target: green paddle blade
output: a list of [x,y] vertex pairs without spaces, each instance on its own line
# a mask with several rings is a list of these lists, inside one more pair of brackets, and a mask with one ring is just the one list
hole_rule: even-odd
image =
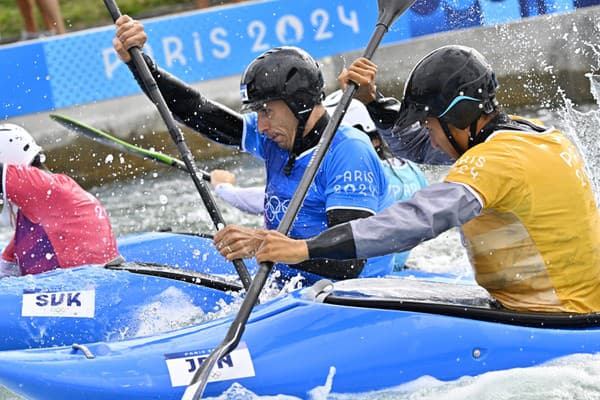
[[[57,122],[67,129],[76,133],[81,134],[97,142],[117,150],[148,159],[187,171],[185,164],[180,160],[161,153],[141,148],[109,134],[70,117],[58,114],[51,114],[50,118]],[[206,171],[201,171],[203,180],[210,181],[210,176]]]

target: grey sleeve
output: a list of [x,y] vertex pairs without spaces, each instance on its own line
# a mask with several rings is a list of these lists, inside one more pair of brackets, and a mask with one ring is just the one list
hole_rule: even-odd
[[410,200],[396,203],[374,216],[351,221],[327,230],[318,236],[307,241],[310,258],[369,258],[411,249],[420,243],[433,238],[448,229],[462,225],[481,213],[482,207],[480,199],[470,190],[461,184],[446,182],[431,185],[416,192]]
[[253,214],[262,214],[264,210],[265,187],[251,187],[243,188],[234,186],[228,183],[224,183],[216,186],[215,191],[218,197],[224,200],[228,203],[242,211]]
[[350,222],[353,234],[357,256],[366,258],[411,249],[422,242],[433,238],[451,228],[460,226],[480,214],[482,207],[480,200],[473,192],[462,185],[455,183],[444,182],[434,184],[416,192],[410,200],[396,203],[372,217]]

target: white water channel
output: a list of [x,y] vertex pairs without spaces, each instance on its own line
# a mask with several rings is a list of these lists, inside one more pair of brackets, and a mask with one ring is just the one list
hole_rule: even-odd
[[[473,399],[490,400],[503,399],[536,400],[559,399],[600,399],[600,355],[574,355],[540,366],[493,372],[474,377],[465,377],[453,382],[440,382],[427,377],[400,387],[366,394],[332,394],[329,390],[331,379],[335,380],[335,371],[323,379],[323,386],[315,388],[311,394],[313,400],[332,399],[399,399],[422,400],[445,399]],[[161,170],[127,182],[117,182],[90,190],[106,207],[117,235],[163,229],[190,232],[212,232],[212,223],[189,177],[182,172]],[[577,107],[567,99],[560,110],[544,110],[529,116],[542,119],[547,125],[555,125],[576,141],[586,159],[589,172],[599,199],[600,175],[600,76],[590,74],[591,90],[598,104]],[[471,274],[471,269],[456,231],[450,231],[413,249],[408,264],[414,268],[437,272],[448,272],[463,276]],[[219,167],[229,169],[236,173],[240,186],[259,186],[265,181],[261,162],[245,156],[219,160],[203,165],[204,170]],[[260,227],[263,218],[245,214],[219,201],[226,222]],[[218,399],[294,399],[284,394],[272,397],[258,397],[235,384]],[[426,168],[426,174],[431,183],[444,177],[445,169]],[[9,240],[11,233],[7,228],[0,228],[0,242]],[[0,399],[14,399],[14,394],[0,392]]]

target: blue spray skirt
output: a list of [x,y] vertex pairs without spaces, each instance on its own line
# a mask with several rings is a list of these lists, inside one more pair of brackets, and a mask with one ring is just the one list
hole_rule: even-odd
[[[396,386],[426,375],[442,380],[453,380],[466,375],[478,375],[489,371],[537,365],[557,357],[578,353],[594,353],[600,350],[600,316],[596,314],[574,316],[534,313],[517,313],[495,308],[492,300],[473,284],[440,279],[395,277],[382,279],[360,279],[303,289],[255,307],[237,349],[218,363],[206,388],[205,396],[217,396],[236,382],[259,395],[287,394],[305,398],[310,390],[332,380],[332,393],[358,393]],[[67,347],[4,352],[0,353],[0,384],[31,399],[83,398],[87,400],[120,398],[135,399],[179,399],[197,366],[225,336],[234,315],[157,335],[119,341],[87,344],[85,350]],[[446,293],[457,301],[451,303],[442,296]]]
[[[171,330],[189,324],[191,318],[202,319],[208,313],[218,312],[221,304],[233,302],[232,292],[225,289],[219,290],[178,280],[161,278],[153,275],[167,271],[185,274],[181,269],[152,265],[126,263],[132,270],[143,269],[145,274],[131,272],[121,269],[113,270],[98,266],[89,266],[67,269],[61,269],[41,274],[0,279],[0,345],[0,350],[18,349],[70,345],[77,343],[120,339],[142,335],[146,332]],[[210,239],[191,235],[167,233],[146,233],[128,236],[118,240],[119,250],[126,260],[165,264],[198,272],[212,272],[219,279],[239,287],[234,267],[216,252]],[[193,282],[201,280],[194,277]]]

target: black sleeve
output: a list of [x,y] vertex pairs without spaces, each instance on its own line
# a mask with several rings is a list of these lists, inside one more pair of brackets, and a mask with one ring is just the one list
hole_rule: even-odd
[[[221,104],[210,100],[201,95],[197,90],[165,71],[157,67],[150,57],[144,54],[144,58],[169,108],[177,120],[209,139],[218,143],[225,145],[240,147],[242,139],[244,122],[241,115]],[[138,71],[132,61],[128,65],[138,83],[148,96],[148,91],[144,84]]]
[[309,254],[309,259],[320,259],[332,256],[331,252],[331,248],[336,248],[336,256],[342,259],[351,259],[356,257],[356,248],[351,225],[348,223],[344,223],[328,229],[317,236],[306,241]]
[[400,101],[394,98],[388,97],[389,98],[384,97],[378,90],[376,94],[376,99],[372,102],[366,105],[369,114],[375,123],[378,129],[384,130],[392,128],[397,120],[400,109]]
[[[338,280],[343,279],[357,278],[362,271],[367,259],[357,259],[353,256],[341,260],[325,259],[320,259],[311,252],[309,247],[310,260],[291,266],[297,269],[317,274],[330,279],[334,279]],[[351,209],[334,209],[327,212],[328,222],[328,226],[332,227],[355,219],[368,217],[374,214],[367,211]]]
[[3,169],[4,167],[2,163],[0,163],[0,199],[2,199],[3,194],[4,190],[3,185],[3,178],[2,180],[3,174]]

